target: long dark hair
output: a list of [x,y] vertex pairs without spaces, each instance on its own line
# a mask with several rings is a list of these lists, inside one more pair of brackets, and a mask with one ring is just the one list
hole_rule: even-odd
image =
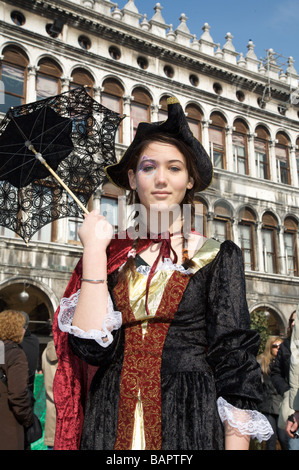
[[[193,228],[194,222],[195,207],[194,204],[194,196],[200,184],[200,176],[195,161],[195,156],[192,150],[182,141],[169,134],[163,133],[153,133],[153,134],[144,139],[136,148],[134,154],[126,166],[125,171],[133,170],[136,174],[139,157],[147,146],[154,142],[158,142],[173,145],[184,155],[187,171],[190,178],[191,176],[194,182],[192,189],[186,189],[186,193],[180,205],[182,209],[184,204],[189,204],[191,207],[191,225]],[[189,259],[188,248],[188,241],[182,229],[183,241],[183,264],[187,267],[194,267],[194,262]],[[136,269],[134,258],[133,256],[129,256],[127,261],[120,272],[123,277],[130,270],[134,273]],[[130,190],[129,194],[128,202],[131,206],[140,202],[137,192],[134,190]],[[133,240],[132,249],[137,249],[139,239],[138,237]]]

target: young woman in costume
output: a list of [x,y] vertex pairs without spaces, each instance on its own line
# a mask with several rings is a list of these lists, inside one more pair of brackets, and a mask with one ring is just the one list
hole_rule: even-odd
[[[183,111],[176,98],[168,102],[168,119],[162,123],[140,123],[133,141],[120,162],[105,169],[109,179],[118,186],[130,191],[132,200],[138,204],[138,222],[134,230],[114,236],[110,225],[96,210],[87,215],[80,229],[80,236],[84,249],[82,258],[75,270],[60,306],[54,329],[59,365],[55,380],[55,390],[58,426],[55,448],[72,448],[71,440],[82,449],[124,450],[135,449],[158,450],[191,450],[248,449],[250,438],[266,439],[272,434],[268,422],[256,409],[261,396],[260,368],[256,360],[259,342],[258,334],[251,330],[245,292],[245,282],[241,251],[232,241],[220,243],[187,229],[182,214],[184,205],[192,204],[194,193],[206,189],[212,181],[212,168],[210,158],[190,130]],[[92,370],[93,378],[89,386],[90,370],[81,361],[97,368]],[[168,226],[163,226],[165,215],[169,215]],[[82,395],[87,388],[86,404]],[[83,375],[88,386],[82,385]],[[171,210],[180,207],[179,213]]]

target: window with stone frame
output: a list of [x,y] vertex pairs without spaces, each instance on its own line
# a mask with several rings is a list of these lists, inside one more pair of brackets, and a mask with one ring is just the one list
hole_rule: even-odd
[[152,99],[147,90],[138,87],[133,90],[132,95],[134,99],[131,102],[131,141],[134,139],[139,122],[151,122],[151,109]]
[[297,242],[298,236],[298,221],[293,217],[287,217],[284,222],[284,239],[286,262],[286,273],[290,276],[298,276],[298,240]]
[[264,271],[269,274],[279,273],[278,272],[278,225],[277,220],[275,216],[269,212],[266,212],[263,216],[262,221],[263,225],[262,230],[263,256],[264,264]]
[[239,234],[239,245],[242,251],[244,266],[245,270],[250,271],[255,271],[256,269],[255,237],[256,217],[254,213],[251,208],[246,207],[241,209],[239,213],[239,222],[238,226]]
[[235,173],[244,175],[248,175],[249,171],[248,170],[248,128],[245,122],[239,119],[236,119],[233,125],[234,129],[232,136],[233,150],[234,169]]
[[39,100],[54,96],[61,92],[61,81],[62,71],[60,67],[54,60],[48,58],[44,58],[40,60],[38,65],[39,69],[36,76],[36,99]]
[[231,210],[228,204],[224,201],[219,201],[215,206],[214,210],[213,231],[213,236],[221,243],[226,240],[232,240],[232,217]]
[[[121,83],[117,79],[109,78],[103,81],[102,87],[101,100],[101,104],[107,108],[120,114],[123,114],[123,103],[124,89]],[[123,143],[123,120],[119,126],[116,133],[115,142],[118,143]]]
[[226,169],[226,155],[225,134],[226,122],[223,116],[219,112],[215,112],[211,114],[210,119],[211,123],[209,127],[209,145],[210,155],[214,168],[219,169]]
[[201,142],[202,140],[202,122],[203,114],[200,108],[195,104],[191,104],[187,105],[185,110],[187,121],[192,132],[195,138]]
[[75,69],[74,69],[71,76],[72,80],[70,84],[70,89],[72,89],[76,88],[80,86],[84,86],[87,92],[93,97],[94,93],[94,79],[90,72],[85,70],[82,68],[77,68]]
[[256,175],[259,178],[269,180],[270,178],[269,155],[269,134],[266,128],[262,126],[258,126],[255,131],[254,146],[255,155]]
[[3,58],[0,64],[1,93],[4,93],[4,97],[0,101],[0,112],[6,113],[10,107],[15,107],[24,104],[26,99],[27,66],[29,61],[27,56],[20,48],[9,46],[2,51]]
[[290,171],[289,154],[289,139],[285,133],[281,132],[277,134],[276,139],[277,142],[275,146],[276,167],[277,173],[277,182],[290,185],[291,183]]

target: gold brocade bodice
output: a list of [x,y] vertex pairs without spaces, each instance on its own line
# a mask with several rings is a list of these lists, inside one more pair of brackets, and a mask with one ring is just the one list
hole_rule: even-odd
[[[134,277],[130,274],[128,283],[130,304],[135,316],[136,320],[141,321],[147,321],[149,317],[146,313],[145,306],[145,298],[147,277],[143,274],[137,271]],[[156,316],[155,315],[159,305],[166,285],[173,273],[173,269],[158,269],[154,275],[151,282],[149,291],[148,302],[150,317]],[[191,274],[190,271],[186,271],[186,275],[190,276],[213,260],[217,253],[218,254],[220,243],[213,239],[208,239],[193,257],[192,259],[196,265]]]
[[[147,277],[144,273],[138,271],[134,274],[129,274],[128,283],[119,288],[118,297],[122,303],[123,321],[126,328],[126,343],[124,363],[121,387],[121,407],[119,411],[119,436],[126,434],[127,441],[130,427],[132,434],[131,450],[144,450],[148,448],[148,442],[154,434],[155,446],[158,446],[161,422],[159,369],[162,357],[163,346],[169,325],[176,312],[184,291],[192,275],[213,260],[219,251],[220,244],[209,238],[192,258],[196,265],[191,271],[167,262],[159,266],[150,283],[148,298],[148,305],[149,315],[147,315],[145,307],[145,300]],[[118,442],[119,448],[125,448],[121,436]],[[150,320],[156,317],[156,323]],[[150,422],[151,429],[146,428]],[[128,415],[133,416],[129,420]]]

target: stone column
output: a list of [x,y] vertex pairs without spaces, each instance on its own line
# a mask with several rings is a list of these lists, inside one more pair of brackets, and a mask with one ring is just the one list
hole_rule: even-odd
[[124,145],[129,146],[132,140],[131,124],[131,120],[130,115],[131,117],[131,112],[130,105],[131,107],[131,102],[134,98],[131,96],[124,96],[123,99],[124,113],[126,117],[123,121],[123,141]]
[[296,157],[296,146],[292,145],[290,145],[289,150],[289,157],[290,173],[291,185],[295,187],[298,187],[299,183],[298,178],[297,164]]
[[61,93],[63,93],[69,91],[69,88],[72,81],[73,80],[72,77],[61,77]]
[[278,273],[283,274],[287,274],[286,252],[285,248],[284,237],[284,226],[280,225],[277,227],[278,239],[278,251],[277,255],[278,259]]
[[262,233],[263,223],[261,222],[257,222],[255,226],[256,230],[256,267],[257,271],[261,272],[265,272],[264,254],[263,245]]
[[210,155],[209,142],[209,125],[213,122],[210,120],[203,120],[202,123],[202,144],[208,154]]
[[214,212],[208,212],[207,215],[207,238],[210,238],[214,236],[213,224],[214,216]]
[[232,140],[232,134],[235,128],[231,126],[227,126],[226,129],[226,168],[228,171],[235,172],[234,163],[233,147]]
[[100,86],[96,87],[93,88],[94,94],[94,98],[97,102],[101,103],[101,94],[103,90],[104,89]]
[[277,178],[277,172],[276,161],[275,148],[276,140],[269,140],[269,162],[270,176],[270,180],[276,183],[278,181]]
[[26,100],[28,103],[36,101],[36,75],[39,69],[39,67],[34,65],[28,65],[27,87],[27,93]]
[[248,134],[248,174],[252,177],[256,177],[256,170],[255,157],[254,140],[255,134]]
[[242,246],[240,244],[239,230],[238,229],[240,220],[236,218],[237,219],[232,218],[231,220],[232,226],[232,235],[234,243],[238,245],[238,246]]

